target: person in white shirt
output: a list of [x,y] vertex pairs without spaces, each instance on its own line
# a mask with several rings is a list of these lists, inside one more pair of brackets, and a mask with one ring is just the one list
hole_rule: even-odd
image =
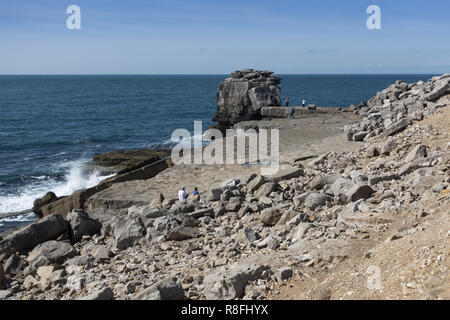
[[182,203],[184,203],[186,198],[188,197],[187,193],[185,192],[185,188],[184,186],[181,190],[180,189],[178,193],[179,201]]

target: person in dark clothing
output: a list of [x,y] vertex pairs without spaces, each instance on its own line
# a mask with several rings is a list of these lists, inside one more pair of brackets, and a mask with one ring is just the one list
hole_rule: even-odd
[[290,103],[289,98],[286,98],[285,103],[286,107],[288,107]]
[[293,119],[294,118],[295,110],[293,107],[290,107],[290,111],[289,118]]

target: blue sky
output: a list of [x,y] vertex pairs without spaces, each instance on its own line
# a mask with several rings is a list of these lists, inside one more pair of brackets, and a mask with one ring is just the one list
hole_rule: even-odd
[[[439,73],[450,72],[450,0],[421,1],[417,0],[342,0],[336,1],[312,0],[229,0],[225,1],[203,0],[129,0],[125,1],[87,0],[1,0],[0,5],[0,74],[225,74],[240,68],[270,69],[279,74],[346,73]],[[67,30],[66,25],[66,7],[74,4],[81,8],[81,30]],[[369,5],[378,5],[381,9],[382,30],[369,30],[366,26],[367,15],[366,10]]]

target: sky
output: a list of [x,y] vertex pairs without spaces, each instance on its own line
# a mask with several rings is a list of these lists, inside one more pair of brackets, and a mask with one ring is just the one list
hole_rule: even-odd
[[[250,68],[271,70],[278,74],[318,74],[431,73],[436,74],[450,72],[450,0],[370,0],[315,0],[220,0],[69,0],[0,0],[0,74],[227,74],[236,69]],[[70,15],[65,11],[72,4],[81,8],[81,30],[69,30],[65,24]],[[366,23],[371,14],[366,12],[369,5],[378,5],[381,11],[381,29],[369,30]]]

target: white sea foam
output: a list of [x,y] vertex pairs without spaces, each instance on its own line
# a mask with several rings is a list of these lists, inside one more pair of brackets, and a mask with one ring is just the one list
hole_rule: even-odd
[[[48,177],[44,178],[40,176],[33,182],[21,189],[15,194],[0,194],[0,213],[15,212],[25,210],[32,208],[34,200],[43,196],[47,191],[52,191],[58,196],[62,196],[69,195],[78,190],[91,187],[97,184],[102,180],[108,177],[100,176],[98,172],[88,172],[83,165],[86,161],[81,160],[78,161],[68,162],[60,164],[59,168],[63,167],[68,171],[63,181],[57,181]],[[32,220],[34,216],[33,214],[29,214],[16,217],[8,218],[8,221],[25,221]],[[4,218],[2,222],[7,221]]]

